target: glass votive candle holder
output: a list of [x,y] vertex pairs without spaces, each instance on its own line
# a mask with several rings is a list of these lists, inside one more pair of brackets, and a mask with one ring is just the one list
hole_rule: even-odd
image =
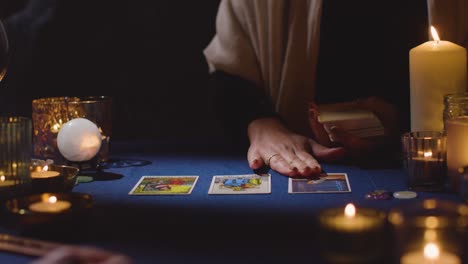
[[51,164],[45,165],[41,165],[33,163],[31,166],[31,174],[32,188],[31,193],[62,192],[70,192],[74,188],[77,183],[77,175],[80,170],[76,167],[72,166]]
[[23,195],[30,191],[31,183],[30,173],[29,169],[31,160],[32,138],[32,128],[31,119],[26,117],[2,116],[0,119],[0,200]]
[[433,199],[426,199],[421,201],[417,201],[398,208],[392,209],[389,214],[389,222],[391,222],[394,245],[394,254],[401,264],[419,263],[444,264],[459,264],[466,263],[466,256],[462,256],[467,245],[466,236],[468,224],[468,206],[460,203]]
[[450,190],[457,193],[461,193],[461,180],[464,175],[459,172],[466,166],[468,166],[468,115],[464,116],[461,116],[446,120],[445,123],[447,139],[447,170],[449,185]]
[[[90,169],[97,168],[101,163],[105,162],[109,159],[110,147],[110,141],[112,134],[112,98],[107,96],[90,96],[86,97],[54,97],[34,99],[32,103],[34,135],[33,139],[34,149],[34,157],[40,159],[53,159],[55,164],[59,164],[72,165],[72,163],[77,163],[81,169]],[[67,160],[60,151],[57,144],[57,137],[63,126],[71,121],[81,119],[87,119],[96,125],[100,135],[100,145],[96,155],[88,160],[78,160],[80,161]],[[86,145],[90,142],[82,142]],[[80,142],[75,143],[80,145]]]
[[379,210],[368,208],[356,208],[353,204],[349,204],[344,207],[326,209],[321,211],[318,217],[320,244],[321,247],[320,251],[324,260],[330,263],[380,263],[388,250],[387,245],[388,240],[387,238],[388,234],[386,231],[386,214]]
[[464,202],[468,204],[468,166],[464,166],[460,171],[461,174],[460,191],[461,196]]
[[53,232],[59,231],[64,233],[74,229],[77,225],[71,225],[83,220],[87,211],[93,207],[93,201],[91,195],[83,193],[71,192],[61,193],[41,193],[18,197],[7,200],[5,204],[6,210],[5,220],[8,227],[20,230],[26,233],[33,230],[35,234],[37,231],[44,232],[49,235]]
[[447,175],[446,148],[446,137],[443,132],[433,131],[422,131],[418,132],[408,132],[403,134],[401,138],[402,142],[403,158],[403,165],[407,178],[407,185],[410,190],[421,191],[441,191],[445,189]]

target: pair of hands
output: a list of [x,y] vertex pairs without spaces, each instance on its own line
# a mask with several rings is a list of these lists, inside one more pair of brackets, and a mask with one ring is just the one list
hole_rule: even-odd
[[318,120],[316,104],[311,104],[309,111],[309,124],[313,134],[313,139],[293,132],[287,128],[278,120],[274,118],[265,118],[255,120],[249,124],[248,131],[250,146],[247,155],[249,166],[255,170],[267,166],[281,174],[291,177],[309,177],[318,175],[323,171],[319,162],[333,162],[343,160],[358,161],[370,156],[374,150],[388,143],[388,138],[398,133],[397,119],[397,112],[394,106],[377,97],[370,97],[353,102],[356,107],[374,112],[381,121],[385,130],[385,136],[375,139],[363,139],[350,134],[338,127],[324,127]]

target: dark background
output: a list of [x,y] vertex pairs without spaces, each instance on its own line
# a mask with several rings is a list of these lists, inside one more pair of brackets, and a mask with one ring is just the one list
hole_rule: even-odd
[[[95,95],[108,95],[114,97],[113,139],[154,139],[196,146],[203,145],[221,146],[226,143],[225,132],[218,119],[214,93],[209,78],[208,68],[202,52],[215,33],[215,21],[219,0],[184,1],[164,0],[153,1],[95,0],[70,0],[66,1],[44,0],[7,1],[1,0],[1,12],[10,40],[10,65],[6,77],[0,84],[0,113],[31,116],[31,102],[34,98],[54,96]],[[408,55],[409,49],[427,40],[427,9],[424,0],[402,0],[383,3],[367,0],[361,0],[339,6],[326,18],[330,27],[327,31],[319,72],[319,87],[328,85],[339,88],[331,94],[349,94],[363,85],[398,97],[404,113],[408,104]],[[339,1],[324,0],[328,3],[343,3]],[[354,29],[348,24],[354,20]]]

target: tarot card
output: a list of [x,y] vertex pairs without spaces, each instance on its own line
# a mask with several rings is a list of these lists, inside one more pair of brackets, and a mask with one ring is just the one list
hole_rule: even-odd
[[192,191],[195,186],[199,176],[142,176],[135,186],[132,189],[129,193],[131,195],[189,195]]
[[319,177],[306,179],[290,178],[289,179],[288,193],[338,193],[351,192],[351,187],[349,183],[348,177],[346,173],[322,173]]
[[211,184],[208,193],[211,194],[267,194],[271,193],[271,174],[246,174],[244,175],[217,175],[213,176]]

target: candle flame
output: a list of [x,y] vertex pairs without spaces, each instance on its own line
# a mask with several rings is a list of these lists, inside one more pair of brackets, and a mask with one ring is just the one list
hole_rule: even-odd
[[57,201],[57,197],[55,196],[51,196],[48,198],[48,202],[53,204],[54,203],[58,202]]
[[436,30],[432,25],[430,28],[433,39],[438,43],[439,43],[440,39],[438,34]]
[[345,208],[344,213],[347,218],[352,218],[354,217],[356,213],[356,209],[354,205],[352,203],[348,203],[350,204],[347,204]]
[[424,250],[424,257],[430,260],[434,260],[438,258],[439,258],[440,252],[440,251],[438,247],[435,243],[429,243],[425,245]]
[[4,182],[6,178],[3,174],[1,177],[0,175],[0,181]]
[[428,158],[426,157],[432,157],[432,151],[426,151],[428,152],[424,152],[423,156],[424,154],[424,157]]
[[48,165],[45,165],[42,169],[42,171],[48,171]]

